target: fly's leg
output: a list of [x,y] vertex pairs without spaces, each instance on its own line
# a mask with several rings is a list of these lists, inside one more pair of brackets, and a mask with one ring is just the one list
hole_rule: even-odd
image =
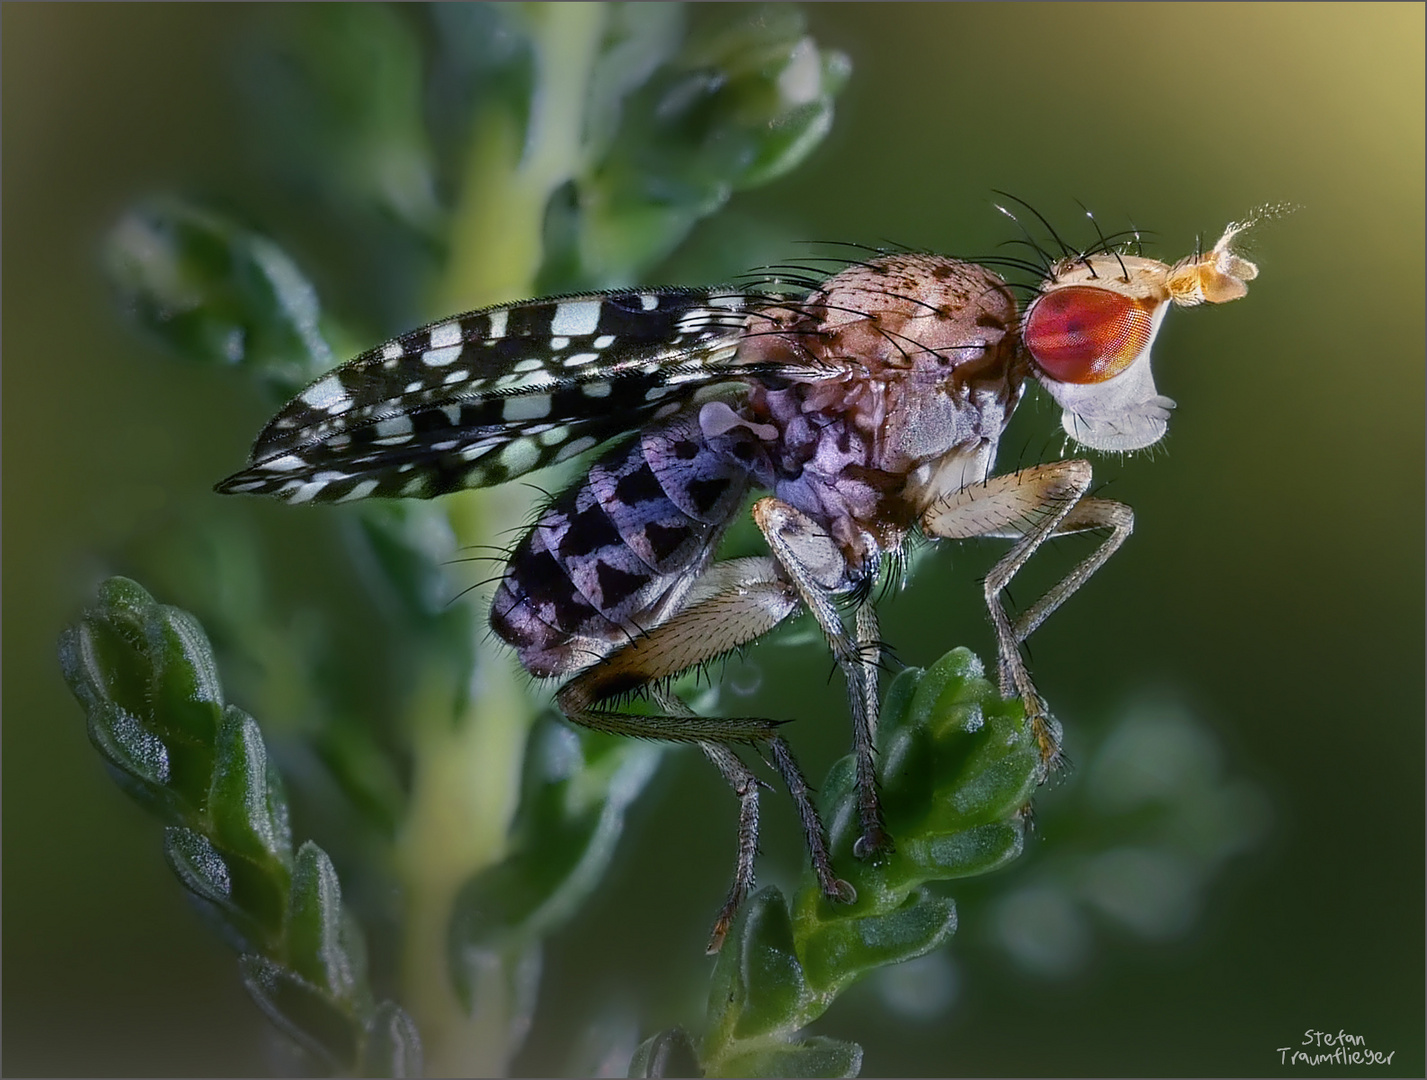
[[[825,831],[787,744],[776,733],[777,721],[757,718],[712,718],[699,716],[657,684],[762,636],[797,609],[800,600],[769,558],[746,558],[715,563],[694,584],[680,609],[661,625],[635,638],[567,683],[556,695],[556,704],[570,721],[590,728],[621,735],[698,744],[730,784],[741,802],[735,881],[710,937],[709,952],[717,952],[740,905],[753,886],[758,830],[758,783],[750,769],[730,750],[730,744],[768,745],[797,809],[816,876],[826,897],[845,902],[854,898],[851,887],[833,874]],[[660,713],[645,715],[604,706],[610,699],[647,687]]]
[[846,561],[836,543],[805,514],[773,497],[761,499],[753,506],[753,516],[779,563],[816,619],[846,679],[853,724],[860,834],[853,851],[861,859],[892,850],[893,844],[885,826],[876,786],[874,741],[878,714],[876,669],[881,656],[877,622],[871,603],[863,602],[855,617],[855,636],[849,634],[833,600],[836,590],[844,588],[850,574]]
[[753,888],[759,828],[758,780],[751,770],[726,746],[702,740],[698,745],[733,789],[740,802],[737,855],[734,879],[726,900],[715,921],[707,948],[709,955],[718,952],[741,905]]
[[773,758],[773,764],[784,781],[797,810],[811,858],[812,866],[824,896],[835,902],[852,903],[857,899],[856,891],[850,883],[836,877],[832,868],[826,831],[811,798],[810,789],[786,741],[777,735],[766,741]]
[[[753,888],[759,828],[759,783],[754,773],[726,745],[702,740],[698,745],[731,786],[740,801],[738,849],[734,879],[727,898],[715,921],[707,952],[713,954],[719,951],[739,908]],[[773,756],[773,764],[783,779],[798,812],[815,874],[824,893],[829,899],[849,903],[855,901],[856,893],[850,884],[837,878],[832,869],[825,830],[811,799],[808,785],[786,741],[775,735],[765,740]],[[650,696],[671,716],[697,717],[686,704],[662,688],[656,688]]]
[[[1032,681],[1018,646],[1116,551],[1133,530],[1133,512],[1128,506],[1114,501],[1084,498],[1092,477],[1090,464],[1079,459],[1041,465],[964,488],[931,507],[922,518],[924,533],[938,538],[1009,537],[1018,541],[985,578],[985,599],[997,636],[1001,693],[1021,696],[1046,772],[1061,765],[1060,726],[1049,714]],[[1111,533],[1090,555],[1013,622],[1000,599],[1003,590],[1041,544],[1050,536],[1107,528]]]

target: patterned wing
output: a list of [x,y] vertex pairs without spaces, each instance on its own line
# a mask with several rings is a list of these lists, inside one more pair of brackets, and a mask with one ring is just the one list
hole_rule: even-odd
[[371,496],[430,497],[462,488],[491,486],[577,454],[640,424],[660,407],[712,383],[743,375],[735,356],[754,297],[728,290],[683,289],[595,294],[511,304],[453,317],[401,336],[327,373],[281,410],[258,437],[246,468],[217,485],[218,492],[272,495],[292,503],[348,501]]

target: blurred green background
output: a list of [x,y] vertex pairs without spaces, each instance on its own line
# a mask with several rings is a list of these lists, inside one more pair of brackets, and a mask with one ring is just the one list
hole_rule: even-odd
[[[994,187],[1028,198],[1075,243],[1094,241],[1075,199],[1094,209],[1104,229],[1153,229],[1146,252],[1172,261],[1258,204],[1288,199],[1303,209],[1257,234],[1260,277],[1242,304],[1172,315],[1156,349],[1158,388],[1180,403],[1165,443],[1150,454],[1096,461],[1107,494],[1135,506],[1138,530],[1123,552],[1033,639],[1033,667],[1080,760],[1139,701],[1167,702],[1211,734],[1225,770],[1264,793],[1260,840],[1213,880],[1194,919],[1151,942],[1100,928],[1088,958],[1054,978],[1021,969],[992,948],[992,902],[964,904],[945,1010],[919,1019],[884,985],[848,995],[818,1028],[865,1045],[868,1074],[1277,1074],[1278,1052],[1311,1028],[1353,1031],[1395,1059],[1372,1075],[1421,1075],[1423,1063],[1424,8],[1420,5],[847,5],[810,7],[812,34],[853,59],[829,140],[792,176],[735,200],[656,276],[662,281],[806,254],[805,240],[888,241],[964,255],[990,254],[1015,231],[992,207]],[[299,218],[263,217],[272,180],[255,165],[240,117],[238,49],[258,32],[258,14],[235,7],[6,5],[3,11],[4,1069],[7,1074],[244,1074],[264,1071],[265,1025],[238,985],[232,956],[193,918],[161,859],[157,831],[107,780],[55,664],[55,638],[107,574],[129,568],[109,556],[136,532],[204,507],[212,483],[238,465],[268,406],[229,373],[178,364],[132,333],[108,296],[99,268],[99,241],[128,203],[152,190],[197,190],[242,203],[322,281],[322,261],[342,254],[304,249]],[[637,804],[610,881],[550,946],[538,1026],[518,1067],[538,1074],[561,1067],[552,1048],[602,1000],[628,1003],[646,1032],[697,1016],[707,918],[725,889],[734,810],[712,769],[681,753]],[[957,643],[989,655],[992,643],[976,584],[996,552],[971,546],[938,552],[884,609],[884,632],[905,662],[926,664]],[[804,718],[791,732],[809,774],[819,777],[848,744],[840,682],[817,651],[754,652],[741,677],[757,710]],[[271,567],[290,611],[322,602],[323,524],[300,510],[254,505],[246,511],[278,531]],[[1058,412],[1034,392],[1002,446],[1005,467],[1059,453]],[[762,878],[785,882],[800,865],[796,829],[782,800],[770,798]],[[1056,803],[1073,795],[1074,781],[1042,797],[1044,826],[1007,879],[976,884],[989,897],[1055,850]]]

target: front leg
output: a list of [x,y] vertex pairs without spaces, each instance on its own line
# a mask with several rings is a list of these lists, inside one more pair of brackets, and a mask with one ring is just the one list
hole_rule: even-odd
[[779,564],[784,569],[807,608],[813,613],[847,681],[849,704],[853,725],[860,833],[853,852],[862,859],[892,850],[892,839],[886,830],[876,786],[875,759],[875,734],[878,717],[877,671],[881,656],[876,616],[870,601],[861,601],[855,616],[855,636],[848,633],[833,598],[850,584],[850,568],[836,543],[806,515],[772,496],[755,502],[752,514]]
[[[1001,694],[1017,693],[1022,699],[1047,773],[1062,764],[1059,725],[1049,714],[1032,681],[1018,646],[1116,551],[1133,530],[1133,512],[1129,507],[1115,501],[1084,498],[1092,477],[1089,462],[1070,460],[1037,466],[966,487],[934,505],[923,517],[922,529],[930,537],[958,539],[987,536],[1016,538],[1017,543],[993,568],[984,582],[986,603],[997,634]],[[1013,622],[1002,605],[1001,592],[1036,550],[1048,537],[1098,529],[1110,529],[1110,534],[1088,557]]]

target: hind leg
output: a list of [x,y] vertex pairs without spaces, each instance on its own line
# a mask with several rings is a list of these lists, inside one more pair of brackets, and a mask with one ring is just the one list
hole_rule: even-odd
[[[712,933],[708,951],[717,952],[743,899],[752,890],[758,831],[758,794],[756,777],[729,747],[736,744],[767,745],[799,813],[813,868],[825,895],[834,900],[851,900],[851,888],[833,874],[824,828],[787,744],[775,734],[777,722],[759,718],[713,718],[699,716],[658,684],[762,636],[798,609],[799,594],[779,576],[777,565],[769,558],[746,558],[716,563],[700,577],[677,612],[652,630],[638,636],[567,683],[558,693],[555,702],[568,719],[583,726],[621,735],[698,744],[734,790],[740,801],[740,822],[734,882]],[[610,700],[646,688],[659,712],[641,714],[609,707]]]

